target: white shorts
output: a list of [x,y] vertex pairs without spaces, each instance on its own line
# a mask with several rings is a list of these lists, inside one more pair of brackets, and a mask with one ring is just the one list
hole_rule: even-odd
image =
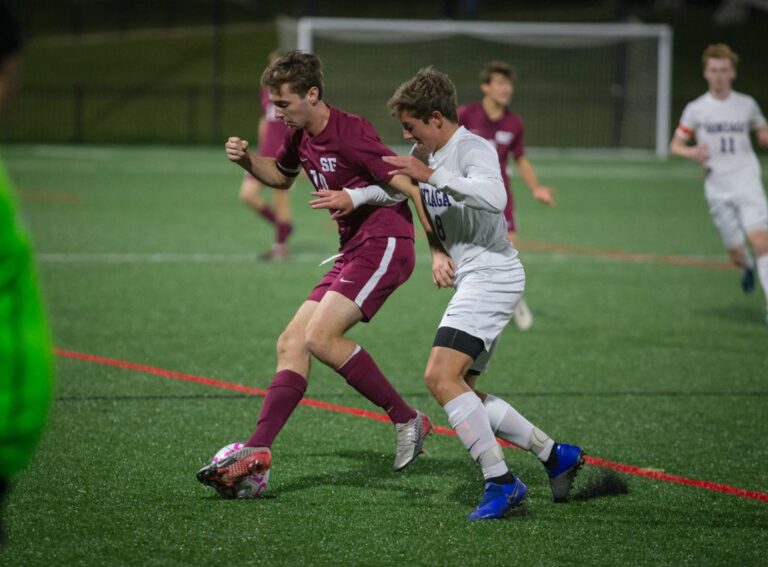
[[718,175],[710,174],[705,181],[705,192],[711,215],[723,243],[729,249],[736,248],[744,245],[746,234],[759,231],[768,231],[768,204],[761,180],[759,169],[747,168],[732,173]]
[[510,320],[514,310],[522,297],[525,284],[525,273],[521,263],[516,259],[509,267],[491,267],[472,271],[460,276],[455,285],[456,291],[448,305],[439,326],[457,329],[483,341],[485,349],[475,360],[471,368],[474,372],[484,372],[503,330]]

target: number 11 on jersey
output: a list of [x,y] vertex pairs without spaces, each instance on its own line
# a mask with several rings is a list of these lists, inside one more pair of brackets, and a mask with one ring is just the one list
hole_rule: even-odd
[[720,145],[721,153],[731,153],[731,154],[735,153],[735,143],[733,137],[721,137],[721,143]]

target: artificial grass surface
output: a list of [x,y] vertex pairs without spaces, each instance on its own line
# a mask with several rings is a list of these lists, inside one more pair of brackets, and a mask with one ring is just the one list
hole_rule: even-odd
[[[528,509],[506,521],[471,524],[464,519],[480,497],[481,475],[456,439],[437,435],[427,441],[427,454],[401,475],[390,472],[395,436],[389,425],[301,406],[276,441],[270,491],[260,501],[224,502],[195,482],[194,473],[220,446],[250,435],[261,398],[117,368],[60,358],[50,427],[32,464],[17,481],[5,513],[8,541],[0,555],[3,564],[189,565],[216,562],[274,565],[386,564],[451,565],[759,564],[763,561],[766,503],[586,466],[577,479],[574,503],[552,505],[545,475],[532,456],[508,449],[509,463],[531,488]],[[292,190],[296,225],[290,260],[273,265],[252,259],[271,244],[271,230],[237,202],[238,170],[217,150],[18,146],[4,149],[8,168],[17,180],[24,216],[37,245],[41,279],[57,347],[265,388],[273,372],[275,338],[327,266],[316,265],[335,251],[336,235],[325,214],[309,210],[306,180]],[[528,334],[508,329],[481,386],[506,399],[554,438],[580,444],[595,457],[755,491],[768,492],[765,406],[767,354],[762,295],[741,296],[737,271],[605,258],[597,253],[539,252],[522,247],[535,326]],[[725,259],[703,203],[701,181],[694,166],[683,162],[534,159],[541,180],[558,188],[558,207],[550,210],[533,202],[522,187],[516,193],[523,240],[597,249],[700,257],[713,262]],[[420,261],[411,279],[387,303],[375,320],[352,331],[406,398],[443,426],[448,422],[420,380],[436,325],[451,293],[431,288],[428,263]],[[375,410],[322,364],[315,364],[307,396],[340,405]]]

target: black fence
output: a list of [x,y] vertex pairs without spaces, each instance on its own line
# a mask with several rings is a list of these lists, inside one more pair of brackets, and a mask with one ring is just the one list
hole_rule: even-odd
[[129,90],[117,88],[97,88],[74,85],[67,88],[25,88],[14,102],[10,112],[0,122],[0,140],[5,142],[94,143],[166,143],[203,144],[218,143],[227,135],[234,134],[255,139],[260,109],[258,88],[206,88],[200,87]]

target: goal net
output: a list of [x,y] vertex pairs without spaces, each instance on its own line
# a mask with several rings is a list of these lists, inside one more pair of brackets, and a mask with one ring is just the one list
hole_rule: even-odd
[[295,39],[297,49],[315,53],[323,59],[327,101],[345,110],[365,116],[373,123],[387,144],[403,143],[397,122],[387,113],[386,102],[399,84],[424,66],[433,65],[449,75],[457,87],[459,105],[480,99],[478,74],[482,64],[491,60],[504,60],[515,69],[518,79],[511,108],[523,117],[526,125],[526,145],[539,148],[638,150],[666,157],[670,125],[669,121],[672,33],[668,25],[622,24],[515,23],[325,18],[303,18],[297,21],[295,35],[283,24],[284,47]]

